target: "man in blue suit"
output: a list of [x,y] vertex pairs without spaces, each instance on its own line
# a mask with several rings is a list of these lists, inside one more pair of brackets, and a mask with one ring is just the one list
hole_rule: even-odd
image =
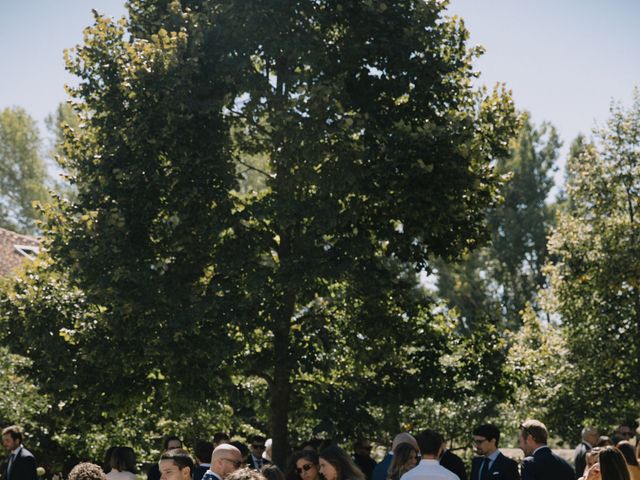
[[575,474],[573,469],[568,462],[552,452],[547,445],[548,433],[546,426],[542,422],[535,420],[527,420],[520,425],[518,438],[520,447],[526,455],[522,463],[521,476],[522,480],[575,480]]
[[480,426],[473,430],[473,440],[476,453],[481,456],[473,458],[472,462],[470,480],[520,480],[517,462],[503,455],[498,448],[500,436],[500,431],[495,425],[489,424],[485,424]]

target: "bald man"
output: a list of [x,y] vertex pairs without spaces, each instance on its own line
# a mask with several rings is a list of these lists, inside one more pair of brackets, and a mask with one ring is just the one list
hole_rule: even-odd
[[231,473],[242,467],[242,456],[240,450],[234,446],[226,443],[222,443],[215,448],[212,455],[210,468],[204,475],[202,480],[223,480]]
[[581,433],[582,441],[576,448],[574,454],[574,458],[575,474],[576,478],[580,478],[583,474],[586,466],[586,455],[598,442],[600,434],[597,428],[586,426]]

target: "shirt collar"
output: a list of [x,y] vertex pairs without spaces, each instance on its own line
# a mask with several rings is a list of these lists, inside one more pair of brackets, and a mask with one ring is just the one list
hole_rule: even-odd
[[542,449],[547,448],[549,448],[548,445],[543,445],[535,449],[532,453],[532,455],[535,455],[535,453]]
[[496,449],[495,451],[485,457],[488,458],[492,461],[496,461],[495,460],[500,453],[499,449]]

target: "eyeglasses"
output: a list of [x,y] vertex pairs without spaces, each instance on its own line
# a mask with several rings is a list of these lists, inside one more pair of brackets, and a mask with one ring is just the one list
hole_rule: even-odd
[[520,423],[519,428],[523,433],[523,438],[526,439],[526,437],[531,436],[532,436],[530,431],[528,427],[525,427],[522,423],[521,425]]
[[485,438],[481,438],[483,439],[473,439],[473,443],[476,445],[479,445],[488,440]]
[[302,475],[304,471],[305,472],[309,471],[315,465],[311,464],[305,464],[300,468],[296,468],[297,473],[300,475]]
[[260,445],[252,444],[252,448],[254,449],[258,449],[262,450],[266,448],[266,446],[264,445]]
[[242,466],[242,461],[238,460],[235,460],[227,458],[223,458],[221,459],[229,462],[233,464],[236,469],[240,468],[241,464]]

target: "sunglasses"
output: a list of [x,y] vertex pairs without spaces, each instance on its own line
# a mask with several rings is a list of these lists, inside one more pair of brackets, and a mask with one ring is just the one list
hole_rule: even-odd
[[226,458],[223,458],[221,459],[229,462],[233,464],[236,469],[238,469],[242,464],[242,462],[238,460],[234,460]]
[[301,467],[303,468],[296,468],[297,473],[300,475],[302,475],[304,471],[305,472],[309,471],[315,465],[311,464],[306,464]]

